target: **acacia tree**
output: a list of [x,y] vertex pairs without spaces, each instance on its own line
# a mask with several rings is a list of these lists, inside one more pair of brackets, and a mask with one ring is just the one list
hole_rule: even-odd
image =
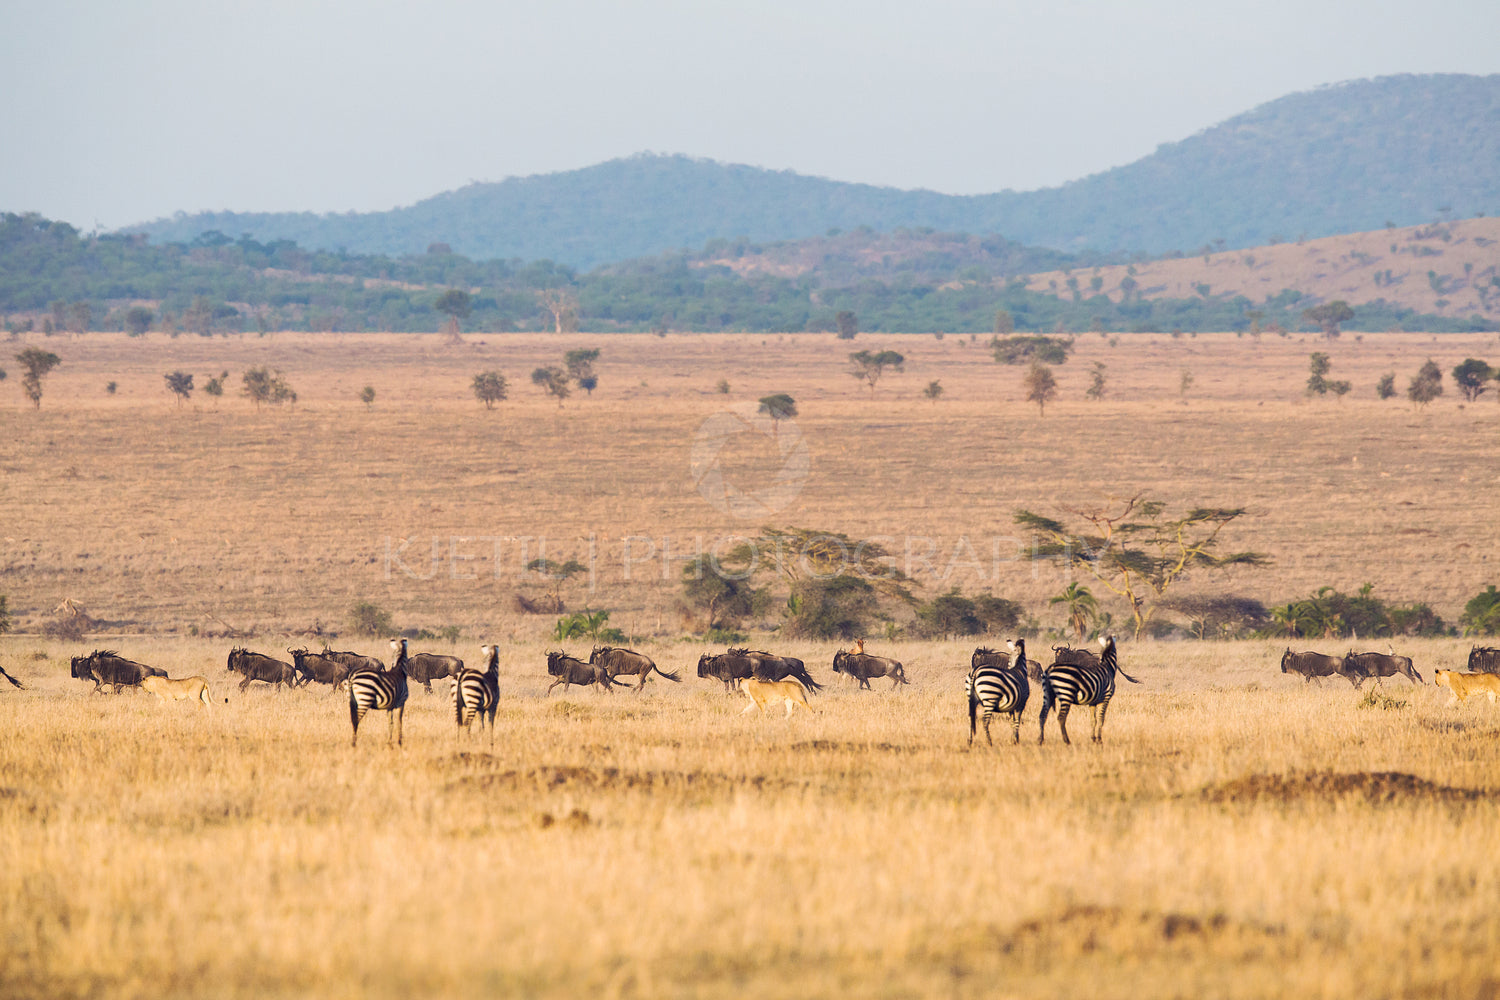
[[1335,300],[1315,307],[1304,309],[1302,314],[1303,318],[1319,324],[1326,338],[1330,340],[1336,339],[1340,334],[1340,324],[1353,318],[1354,312],[1345,300]]
[[1176,516],[1169,516],[1165,502],[1138,495],[1093,508],[1064,508],[1073,525],[1020,508],[1014,515],[1015,522],[1032,531],[1035,555],[1060,558],[1069,568],[1082,569],[1129,604],[1137,638],[1146,627],[1163,595],[1195,570],[1239,566],[1261,567],[1269,564],[1269,556],[1249,551],[1219,555],[1216,551],[1222,530],[1247,513],[1244,508],[1196,507]]
[[296,394],[282,376],[279,369],[272,370],[262,366],[245,371],[242,375],[242,394],[251,400],[257,410],[265,403],[279,405],[284,402],[296,403]]
[[754,587],[746,576],[724,572],[712,555],[702,555],[684,565],[682,573],[683,595],[689,607],[703,610],[706,615],[705,629],[710,630],[736,625],[740,620],[753,614],[764,602],[764,589]]
[[798,414],[796,403],[793,397],[785,393],[779,393],[762,397],[759,401],[759,412],[769,416],[773,424],[773,436],[779,435],[779,424],[780,420],[795,418]]
[[507,383],[502,373],[497,370],[491,370],[474,375],[471,386],[472,392],[479,401],[488,409],[493,409],[495,402],[506,400],[508,391]]
[[1325,395],[1331,392],[1340,398],[1352,389],[1351,383],[1345,380],[1330,380],[1325,377],[1331,369],[1331,360],[1326,352],[1313,352],[1310,356],[1310,374],[1306,384],[1306,394],[1311,395]]
[[163,375],[167,387],[174,395],[179,408],[190,397],[194,387],[193,382],[193,375],[179,370]]
[[1487,389],[1485,383],[1496,377],[1497,372],[1481,359],[1468,358],[1452,370],[1452,377],[1466,401],[1473,402]]
[[1429,358],[1410,381],[1407,390],[1408,400],[1419,406],[1423,406],[1440,396],[1444,390],[1441,371],[1433,360]]
[[941,384],[940,380],[931,380],[923,391],[923,395],[931,402],[936,403],[944,392],[944,388]]
[[1044,416],[1046,403],[1055,399],[1058,393],[1056,380],[1050,367],[1038,361],[1034,361],[1023,378],[1023,385],[1026,401],[1038,403],[1040,413]]
[[154,313],[150,308],[143,306],[132,306],[124,315],[124,326],[128,336],[137,337],[144,335],[149,329],[154,318]]
[[450,335],[457,335],[461,321],[465,320],[472,314],[472,298],[467,290],[459,288],[449,288],[436,299],[433,305],[434,309],[449,316],[448,331]]
[[565,353],[564,364],[568,377],[590,395],[599,382],[593,368],[594,362],[598,360],[602,350],[596,348],[578,348]]
[[42,395],[44,379],[51,370],[60,364],[60,358],[55,354],[36,347],[28,347],[16,354],[16,359],[24,369],[21,383],[24,393],[32,402],[35,409],[39,409]]
[[1094,361],[1093,366],[1091,385],[1085,394],[1086,398],[1096,401],[1102,401],[1105,397],[1107,389],[1106,364],[1102,362]]
[[569,381],[566,373],[563,369],[553,366],[537,367],[530,376],[533,384],[543,388],[545,392],[558,400],[558,404],[561,408],[564,401],[570,394]]
[[876,385],[887,369],[902,371],[904,364],[904,356],[896,351],[886,350],[875,352],[863,350],[849,354],[850,374],[857,379],[868,383],[872,396]]

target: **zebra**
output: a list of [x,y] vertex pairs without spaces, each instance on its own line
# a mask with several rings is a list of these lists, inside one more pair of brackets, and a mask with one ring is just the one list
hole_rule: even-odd
[[486,667],[483,671],[471,668],[461,668],[450,682],[456,723],[460,731],[472,732],[472,726],[477,716],[482,731],[487,717],[490,731],[490,745],[494,743],[494,722],[499,696],[498,671],[498,645],[485,645],[480,647],[485,657]]
[[352,671],[348,676],[350,717],[352,728],[351,747],[356,746],[358,728],[366,713],[372,709],[384,711],[388,714],[388,745],[393,734],[398,746],[402,744],[403,737],[402,726],[405,705],[409,694],[407,678],[407,661],[403,651],[397,649],[394,640],[391,645],[398,655],[394,666],[389,670],[364,667]]
[[1055,663],[1047,669],[1042,678],[1043,699],[1040,714],[1039,744],[1044,743],[1046,719],[1051,708],[1056,704],[1058,724],[1065,745],[1070,743],[1066,729],[1066,719],[1071,705],[1087,705],[1093,708],[1092,742],[1102,743],[1102,729],[1109,702],[1115,691],[1115,673],[1119,673],[1132,683],[1140,683],[1118,668],[1115,637],[1111,635],[1099,639],[1104,649],[1099,666]]
[[969,673],[966,678],[965,685],[970,725],[969,746],[973,744],[977,721],[977,709],[983,707],[983,721],[987,742],[993,746],[990,730],[991,717],[996,714],[1006,714],[1010,716],[1013,728],[1013,742],[1019,743],[1019,731],[1021,715],[1029,699],[1030,687],[1027,675],[1024,640],[1018,638],[1008,644],[1014,653],[1013,661],[1017,666],[1002,665],[994,653],[982,658],[977,650]]

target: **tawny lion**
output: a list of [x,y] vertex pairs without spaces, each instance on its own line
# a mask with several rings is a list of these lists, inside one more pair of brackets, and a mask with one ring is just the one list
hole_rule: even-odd
[[1454,695],[1454,702],[1466,700],[1469,695],[1475,693],[1487,695],[1492,705],[1500,695],[1500,675],[1485,673],[1463,673],[1439,669],[1435,673],[1435,684],[1448,687]]
[[778,681],[764,681],[753,678],[744,678],[740,684],[752,703],[740,713],[745,714],[757,709],[764,713],[766,702],[784,701],[786,708],[786,716],[790,718],[795,706],[800,705],[805,711],[813,712],[806,699],[805,689],[801,682],[792,677]]
[[140,688],[155,695],[164,703],[169,700],[182,701],[200,701],[207,708],[211,703],[206,679],[200,676],[195,676],[179,679],[156,676],[147,676],[140,683]]

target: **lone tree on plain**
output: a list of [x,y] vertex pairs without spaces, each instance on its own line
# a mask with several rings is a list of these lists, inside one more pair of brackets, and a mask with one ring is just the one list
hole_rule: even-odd
[[1474,402],[1487,388],[1486,383],[1497,376],[1496,370],[1491,368],[1484,360],[1468,358],[1452,370],[1452,376],[1466,402]]
[[1442,373],[1434,361],[1429,358],[1409,383],[1407,391],[1408,399],[1416,405],[1425,407],[1425,405],[1443,394]]
[[433,304],[434,309],[449,316],[448,331],[452,335],[458,333],[460,321],[468,319],[472,312],[472,299],[469,291],[458,288],[449,288],[440,295]]
[[154,313],[150,308],[142,306],[135,306],[126,311],[124,318],[124,329],[130,337],[138,337],[144,335],[149,329],[154,318]]
[[1165,503],[1138,494],[1125,500],[1113,500],[1103,506],[1063,509],[1075,523],[1071,525],[1021,508],[1015,512],[1014,521],[1033,532],[1036,555],[1058,557],[1069,567],[1085,571],[1128,603],[1138,638],[1166,592],[1197,569],[1269,565],[1266,555],[1250,551],[1218,555],[1216,551],[1222,530],[1247,513],[1244,508],[1195,507],[1178,516],[1168,516]]
[[1381,377],[1377,383],[1376,389],[1377,397],[1382,400],[1393,398],[1397,392],[1395,385],[1396,376],[1394,372],[1388,372]]
[[1044,416],[1046,404],[1056,398],[1058,391],[1056,380],[1050,367],[1034,360],[1023,379],[1023,387],[1025,391],[1025,401],[1034,402],[1039,406],[1040,413]]
[[193,375],[179,370],[163,375],[167,388],[174,394],[179,409],[183,403],[189,399],[194,388],[193,381]]
[[253,402],[257,410],[264,404],[279,405],[285,402],[296,403],[297,396],[281,375],[279,369],[274,370],[263,367],[248,369],[242,375],[242,393]]
[[781,420],[795,418],[798,414],[796,402],[791,395],[784,393],[779,393],[762,397],[759,401],[759,412],[769,416],[773,424],[773,436],[779,435],[779,424]]
[[39,409],[42,396],[44,379],[51,370],[60,364],[60,358],[55,354],[36,347],[28,347],[16,354],[16,359],[24,370],[21,383],[24,393],[32,402],[35,409]]
[[359,397],[360,401],[364,403],[368,409],[372,408],[374,402],[376,398],[376,391],[373,386],[367,385],[361,390]]
[[472,392],[479,401],[488,409],[493,409],[495,402],[506,400],[508,393],[507,381],[502,373],[497,370],[491,370],[474,375],[471,386]]
[[923,395],[931,402],[936,403],[943,393],[945,388],[941,385],[940,380],[931,380],[923,391]]
[[226,369],[220,373],[220,375],[209,378],[204,387],[204,392],[216,399],[222,397],[224,390],[224,385],[229,375]]
[[875,352],[863,350],[850,353],[849,358],[851,366],[850,373],[854,378],[868,383],[872,396],[876,385],[887,369],[902,371],[904,364],[904,356],[896,351],[886,350]]
[[1304,319],[1319,324],[1325,337],[1330,340],[1336,339],[1340,334],[1340,324],[1353,318],[1354,312],[1345,300],[1335,300],[1315,307],[1304,309],[1302,315]]
[[838,339],[852,340],[856,337],[858,330],[858,323],[856,314],[848,309],[837,312],[835,319]]
[[561,409],[565,399],[570,395],[569,381],[566,372],[561,368],[553,366],[535,368],[530,378],[533,384],[539,386],[548,394],[556,398]]

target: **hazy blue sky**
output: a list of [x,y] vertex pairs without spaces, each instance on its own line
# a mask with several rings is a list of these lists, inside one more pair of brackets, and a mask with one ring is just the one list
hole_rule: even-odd
[[556,0],[537,2],[266,0],[234,4],[203,0],[1,0],[0,211],[39,211],[85,228],[111,228],[184,210],[379,210],[410,203],[469,182],[576,168],[641,151],[671,152],[873,184],[964,194],[1052,186],[1128,162],[1271,99],[1331,82],[1399,73],[1500,73],[1500,4],[1492,0],[1253,0],[1137,0],[1133,3],[1039,0],[1029,2],[766,0],[754,3]]

